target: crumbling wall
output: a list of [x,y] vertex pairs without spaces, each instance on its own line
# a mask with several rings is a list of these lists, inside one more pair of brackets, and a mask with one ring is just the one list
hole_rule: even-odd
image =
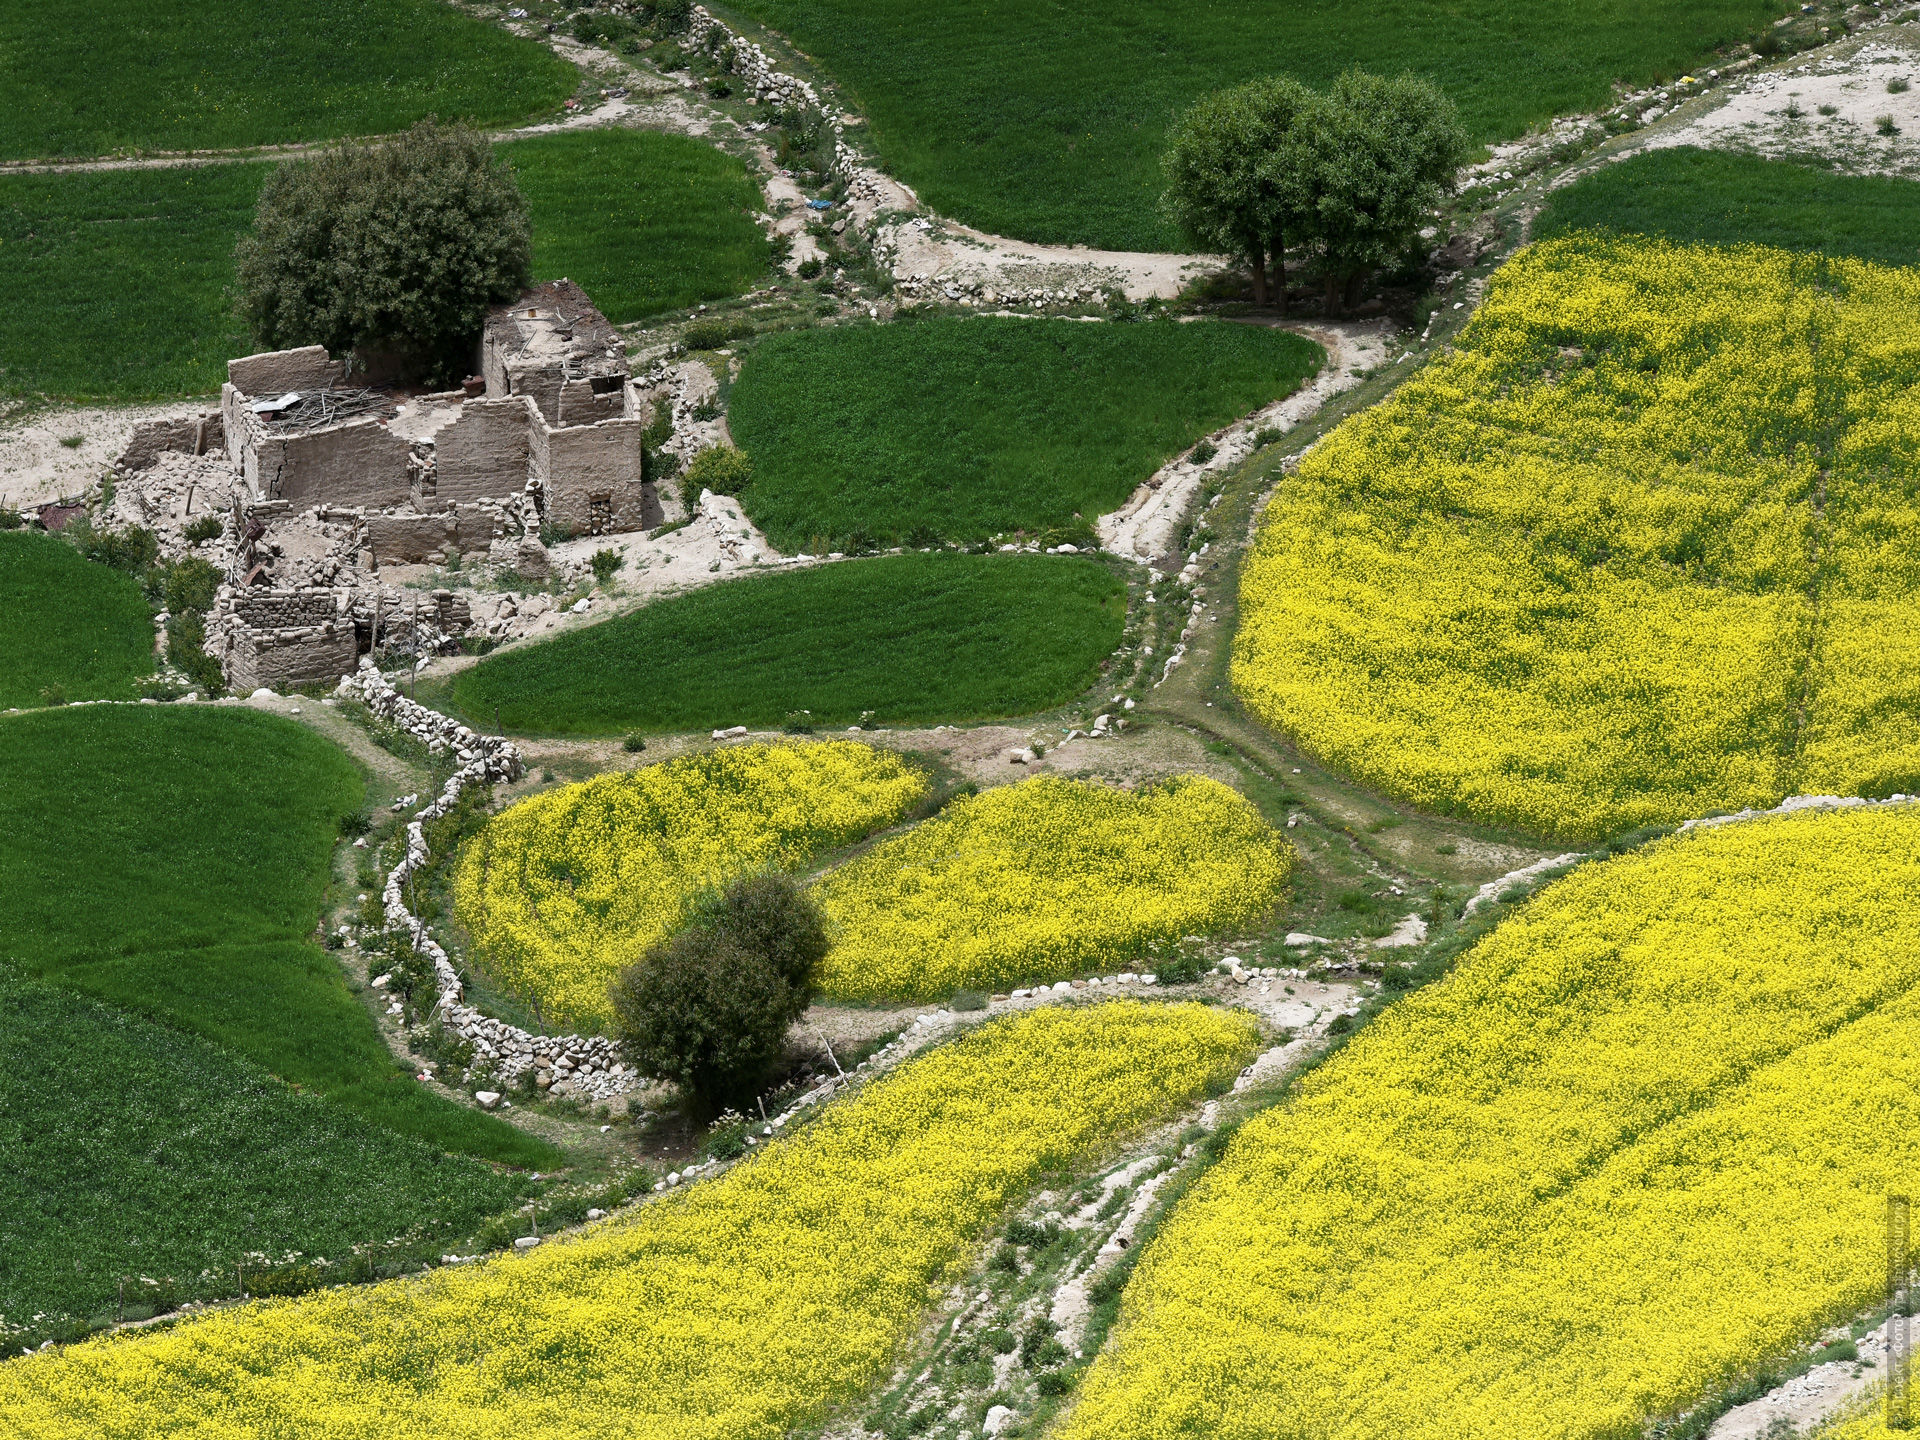
[[532,463],[535,475],[545,487],[547,522],[578,535],[640,530],[660,523],[661,508],[651,485],[644,482],[642,455],[643,421],[621,418],[584,426],[555,429],[539,425],[533,427]]
[[456,548],[457,527],[455,515],[449,511],[429,513],[398,513],[367,515],[362,522],[363,543],[372,550],[376,564],[413,564],[426,562],[431,555],[443,559],[448,551]]
[[523,492],[529,472],[530,440],[529,401],[516,396],[507,400],[466,400],[458,420],[436,432],[435,499],[442,504],[456,504],[487,498],[506,498]]
[[150,468],[163,453],[176,452],[197,456],[225,448],[225,428],[221,412],[215,411],[199,417],[184,417],[143,423],[135,426],[127,445],[116,462],[116,468],[126,472],[137,472]]
[[625,409],[623,390],[626,377],[618,375],[566,379],[560,389],[558,401],[558,426],[567,427],[596,423],[603,420],[623,417]]
[[342,382],[345,377],[345,364],[331,358],[324,346],[315,345],[289,350],[262,353],[230,360],[228,382],[249,397],[260,398],[276,397],[290,391],[318,390]]
[[506,513],[495,504],[469,503],[438,511],[420,512],[403,511],[366,515],[361,522],[361,546],[371,550],[376,565],[394,564],[443,563],[448,554],[456,551],[465,554],[488,551],[495,540],[507,533]]
[[242,446],[242,474],[255,494],[265,499],[285,500],[297,509],[322,504],[385,506],[400,504],[410,499],[409,461],[413,450],[408,442],[371,417],[357,418],[336,426],[275,436],[246,411],[260,431],[257,439]]

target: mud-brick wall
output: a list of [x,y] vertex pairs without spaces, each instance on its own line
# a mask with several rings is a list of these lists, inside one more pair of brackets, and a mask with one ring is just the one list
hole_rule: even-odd
[[358,649],[355,626],[350,619],[294,629],[261,630],[239,625],[230,630],[223,662],[228,688],[242,695],[261,687],[280,689],[316,682],[331,683],[356,669]]
[[558,430],[537,426],[533,430],[533,469],[545,488],[547,520],[557,527],[577,533],[638,530],[660,523],[660,505],[643,479],[642,452],[643,421],[625,418]]
[[437,553],[443,557],[456,550],[464,554],[488,551],[494,539],[507,533],[500,511],[481,503],[471,503],[423,514],[406,512],[366,516],[362,522],[363,545],[372,550],[376,564],[417,564]]
[[622,416],[625,408],[623,389],[626,376],[617,374],[602,377],[599,383],[603,388],[596,391],[594,378],[588,377],[569,379],[562,384],[558,404],[558,425],[569,427],[593,423]]
[[268,499],[286,500],[297,509],[318,504],[383,506],[407,502],[411,493],[408,464],[412,446],[376,420],[364,418],[323,429],[284,435],[266,434],[247,446],[242,472],[256,494]]
[[530,402],[521,396],[502,400],[474,399],[463,404],[460,418],[435,436],[435,500],[443,505],[490,498],[503,499],[522,493],[529,474]]
[[124,471],[135,472],[150,468],[162,453],[175,452],[197,455],[222,451],[226,448],[222,412],[216,411],[199,417],[182,417],[143,423],[135,426],[126,446],[115,464]]
[[287,392],[321,390],[340,383],[344,378],[344,364],[331,358],[323,346],[315,345],[288,350],[261,353],[229,360],[228,382],[253,399],[275,398]]

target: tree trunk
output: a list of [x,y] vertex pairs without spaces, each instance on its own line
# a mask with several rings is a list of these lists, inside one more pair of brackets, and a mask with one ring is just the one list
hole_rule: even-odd
[[1275,235],[1271,247],[1275,277],[1276,301],[1281,314],[1285,315],[1288,311],[1288,289],[1284,256],[1285,250],[1283,236]]
[[1258,307],[1265,307],[1268,302],[1267,290],[1266,253],[1263,246],[1256,246],[1248,254],[1252,278],[1254,305]]
[[1324,300],[1325,314],[1329,317],[1336,317],[1340,312],[1340,299],[1344,284],[1340,277],[1330,272],[1324,278]]

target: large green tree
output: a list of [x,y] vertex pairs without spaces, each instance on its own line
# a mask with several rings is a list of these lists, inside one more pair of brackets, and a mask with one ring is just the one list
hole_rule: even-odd
[[488,308],[517,297],[531,281],[531,237],[526,205],[509,168],[495,156],[485,137],[463,126],[442,126],[429,119],[391,141],[339,144],[316,158],[282,164],[262,187],[254,230],[239,241],[236,252],[241,308],[258,342],[273,349],[320,343],[337,354],[387,352],[416,378],[443,382],[467,373]]
[[1256,304],[1267,304],[1267,264],[1271,254],[1285,308],[1285,246],[1299,235],[1304,217],[1302,117],[1311,114],[1318,97],[1303,84],[1285,77],[1267,77],[1202,97],[1173,127],[1164,163],[1167,186],[1162,199],[1165,212],[1196,243],[1242,257],[1250,268]]
[[1467,157],[1469,143],[1451,102],[1435,85],[1411,75],[1387,79],[1352,70],[1338,78],[1325,96],[1318,97],[1310,120],[1300,127],[1301,151],[1278,157],[1275,165],[1286,170],[1304,199],[1302,224],[1317,251],[1329,314],[1351,301],[1367,275],[1402,258],[1436,207],[1454,190],[1456,173]]
[[1270,77],[1204,96],[1173,128],[1164,164],[1167,183],[1162,205],[1193,241],[1243,257],[1251,270],[1255,303],[1267,304],[1269,256],[1275,266],[1281,304],[1285,302],[1285,255],[1290,246],[1317,259],[1331,312],[1341,307],[1368,273],[1400,258],[1436,205],[1450,192],[1468,145],[1451,103],[1434,85],[1410,75],[1389,79],[1349,71],[1322,94],[1286,77]]

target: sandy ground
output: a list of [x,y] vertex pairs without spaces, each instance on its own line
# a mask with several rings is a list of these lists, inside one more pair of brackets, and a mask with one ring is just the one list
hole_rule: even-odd
[[1859,1363],[1840,1361],[1819,1365],[1762,1398],[1728,1411],[1710,1429],[1707,1440],[1759,1440],[1768,1433],[1768,1427],[1784,1416],[1800,1433],[1831,1414],[1883,1378],[1888,1328],[1885,1324],[1858,1340]]
[[951,221],[936,221],[925,216],[891,221],[876,232],[876,246],[889,256],[895,281],[928,282],[927,291],[936,297],[951,288],[954,298],[975,286],[998,293],[1039,289],[1118,288],[1132,301],[1174,298],[1190,283],[1230,263],[1220,256],[1105,251],[1079,246],[1044,246],[991,235]]
[[[1728,87],[1677,108],[1671,120],[1648,131],[1638,150],[1690,146],[1731,150],[1777,158],[1811,158],[1850,173],[1920,176],[1920,87],[1889,93],[1887,82],[1920,81],[1920,37],[1913,26],[1888,27],[1795,57],[1791,63],[1746,76]],[[1888,137],[1878,133],[1881,117],[1891,117],[1896,133]]]
[[[124,449],[135,425],[153,420],[205,414],[216,402],[212,398],[156,405],[35,408],[0,420],[0,505],[23,509],[79,495],[97,483]],[[62,442],[76,439],[80,442],[72,447]]]
[[1312,416],[1331,398],[1350,389],[1382,362],[1394,327],[1386,319],[1358,322],[1326,322],[1286,327],[1320,342],[1327,350],[1328,362],[1311,382],[1289,396],[1247,416],[1209,437],[1218,449],[1212,460],[1198,465],[1183,457],[1169,463],[1141,484],[1121,509],[1097,519],[1096,530],[1104,549],[1146,563],[1171,554],[1183,517],[1211,474],[1229,472],[1258,448],[1254,437],[1266,429],[1285,433]]

